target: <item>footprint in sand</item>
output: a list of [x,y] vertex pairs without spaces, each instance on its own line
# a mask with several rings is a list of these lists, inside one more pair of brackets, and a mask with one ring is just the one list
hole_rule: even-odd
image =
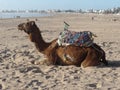
[[32,66],[34,67],[28,67],[19,69],[20,72],[22,73],[26,73],[32,71],[34,73],[40,73],[44,74],[40,68],[38,67]]
[[37,87],[41,85],[43,83],[37,80],[31,80],[30,83],[27,84],[25,88]]

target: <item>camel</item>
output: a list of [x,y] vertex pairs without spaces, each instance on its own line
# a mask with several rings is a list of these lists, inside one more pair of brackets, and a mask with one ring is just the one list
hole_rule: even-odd
[[84,67],[95,66],[99,65],[101,62],[105,64],[106,65],[108,65],[108,62],[106,61],[105,54],[104,50],[99,46],[95,43],[93,43],[93,45],[89,47],[82,47],[73,45],[63,46],[59,46],[57,42],[57,39],[52,40],[54,41],[49,42],[45,42],[41,34],[41,32],[39,28],[37,26],[35,22],[36,21],[28,21],[24,23],[20,23],[18,26],[18,30],[24,31],[24,32],[28,34],[30,41],[33,42],[36,48],[40,53],[44,54],[47,58],[47,59],[42,62],[40,62],[40,64],[55,65],[72,65]]

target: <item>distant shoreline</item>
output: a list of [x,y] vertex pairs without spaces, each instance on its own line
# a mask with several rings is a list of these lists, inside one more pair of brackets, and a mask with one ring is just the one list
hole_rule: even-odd
[[17,18],[26,18],[29,17],[27,18],[38,17],[42,17],[54,15],[51,13],[2,13],[1,11],[0,15],[0,19],[4,19]]

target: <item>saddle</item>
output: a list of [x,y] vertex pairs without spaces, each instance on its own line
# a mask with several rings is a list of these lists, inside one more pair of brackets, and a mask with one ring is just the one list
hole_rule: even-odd
[[96,35],[89,31],[84,31],[80,32],[70,31],[66,29],[65,28],[63,32],[60,32],[57,43],[58,43],[59,46],[76,45],[75,46],[87,47],[91,46],[93,43],[94,38],[92,37],[96,37]]

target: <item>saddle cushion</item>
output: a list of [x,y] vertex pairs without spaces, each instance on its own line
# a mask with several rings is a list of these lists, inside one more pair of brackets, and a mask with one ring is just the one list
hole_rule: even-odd
[[93,43],[93,38],[94,34],[92,32],[88,31],[78,32],[66,30],[65,30],[59,34],[58,41],[57,41],[60,47],[62,44],[62,46],[65,45],[73,45],[87,47],[91,46]]

